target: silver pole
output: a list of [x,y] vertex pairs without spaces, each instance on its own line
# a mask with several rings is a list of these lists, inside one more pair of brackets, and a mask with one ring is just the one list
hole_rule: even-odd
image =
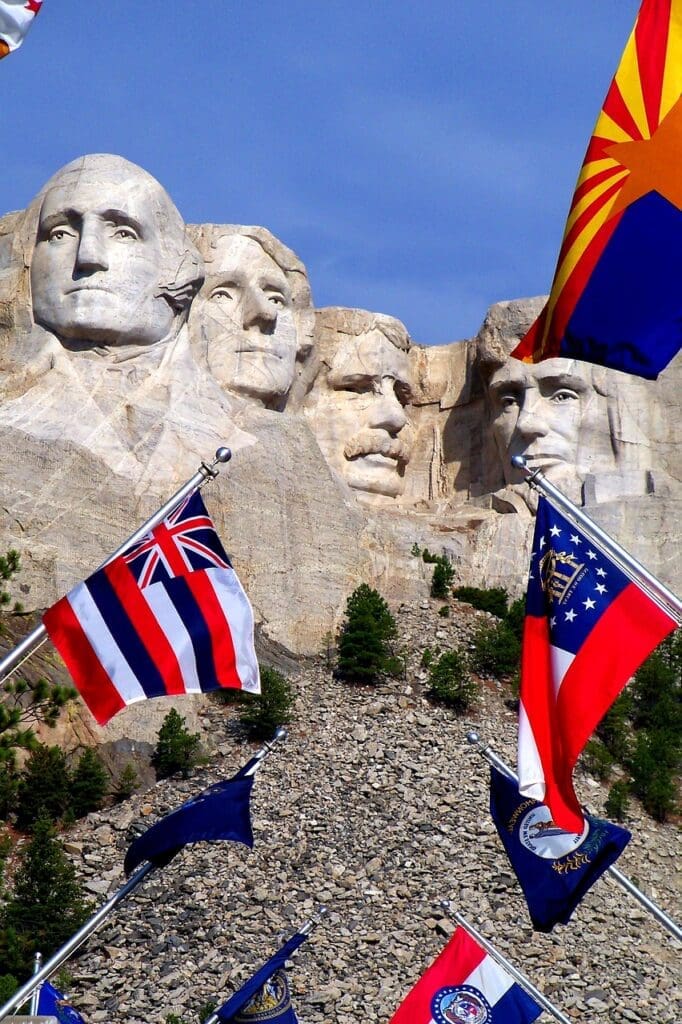
[[572,521],[583,529],[588,537],[604,554],[613,559],[630,579],[642,588],[663,611],[675,620],[678,626],[682,621],[682,601],[660,581],[604,531],[549,481],[539,469],[531,470],[526,466],[526,457],[517,454],[511,460],[514,467],[522,473],[527,483],[541,492]]
[[[38,1012],[38,1006],[41,986],[38,986],[32,995],[30,1003],[29,1014],[32,1016],[37,1016]],[[34,974],[36,974],[40,969],[42,962],[42,955],[40,952],[36,952],[34,959]]]
[[[282,945],[289,941],[299,934],[308,936],[321,921],[328,912],[326,906],[320,906],[308,921],[307,921],[298,929],[289,936]],[[216,1024],[219,1020],[218,1016],[214,1011],[202,1024]]]
[[448,901],[443,901],[442,905],[451,915],[486,951],[496,962],[501,965],[529,995],[558,1021],[562,1024],[571,1024],[570,1020],[544,996],[542,992],[533,985],[525,975],[521,972],[505,957],[459,913],[450,909]]
[[[632,881],[613,865],[605,870],[610,876],[628,892],[668,931],[678,940],[682,940],[682,928],[661,908],[641,891]],[[514,782],[518,783],[518,777],[506,763],[496,755],[490,746],[483,743],[476,731],[470,731],[467,735],[468,742],[477,749],[481,755]]]
[[[211,465],[202,462],[198,471],[152,516],[143,524],[106,559],[98,568],[112,560],[133,544],[140,540],[157,525],[186,497],[210,479],[214,479],[219,471],[216,466],[226,463],[231,459],[231,450],[226,447],[219,447],[215,454],[215,459]],[[0,660],[0,681],[10,674],[24,658],[29,656],[47,637],[46,629],[42,623],[30,633],[10,652]]]

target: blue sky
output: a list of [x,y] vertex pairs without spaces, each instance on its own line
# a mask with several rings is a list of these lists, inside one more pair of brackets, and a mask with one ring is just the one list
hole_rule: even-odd
[[419,343],[442,343],[474,335],[490,303],[548,291],[569,203],[585,147],[638,9],[637,0],[573,0],[569,5],[537,0],[347,0],[339,2],[252,0],[47,0],[23,47],[0,63],[2,170],[0,212],[22,208],[56,169],[75,157],[90,152],[117,152],[151,171],[169,191],[186,220],[263,224],[291,246],[307,265],[316,305],[354,305],[399,316]]

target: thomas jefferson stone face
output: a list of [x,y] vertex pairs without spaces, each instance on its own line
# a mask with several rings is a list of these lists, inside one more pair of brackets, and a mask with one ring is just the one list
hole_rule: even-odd
[[160,185],[142,170],[122,160],[102,167],[102,160],[89,167],[86,158],[77,168],[71,164],[54,178],[44,196],[40,210],[36,244],[31,263],[31,285],[34,320],[65,341],[97,344],[152,344],[169,335],[176,312],[161,292],[160,281],[163,270],[163,249],[159,211],[167,198]]
[[588,405],[595,396],[583,366],[571,360],[555,358],[531,366],[511,358],[493,373],[488,384],[493,434],[507,483],[517,483],[523,478],[512,468],[510,459],[514,455],[524,455],[530,469],[542,469],[550,479],[559,478],[576,469],[578,464],[581,427]]
[[355,337],[347,337],[333,355],[325,384],[316,385],[316,396],[306,411],[326,460],[343,475],[348,484],[362,495],[395,498],[403,492],[405,468],[410,456],[409,445],[400,435],[407,423],[404,408],[410,393],[408,356],[376,329]]
[[260,401],[264,405],[276,405],[290,390],[294,377],[297,348],[297,330],[293,312],[291,290],[284,272],[256,240],[244,235],[230,234],[219,238],[206,269],[206,278],[192,311],[191,322],[193,338],[197,338],[210,372],[224,388]]

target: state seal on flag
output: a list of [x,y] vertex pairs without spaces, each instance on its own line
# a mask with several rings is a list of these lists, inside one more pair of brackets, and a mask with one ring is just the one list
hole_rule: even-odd
[[437,991],[432,1000],[431,1007],[431,1013],[435,1024],[486,1024],[492,1021],[492,1011],[490,1005],[481,991],[472,985],[461,985],[443,988]]
[[573,852],[580,847],[586,838],[589,830],[589,823],[585,820],[582,834],[567,832],[557,827],[553,822],[550,811],[546,805],[538,805],[529,811],[522,819],[519,826],[518,837],[523,846],[532,853],[544,859],[556,860]]
[[291,1008],[290,994],[287,979],[283,970],[278,970],[269,978],[258,993],[250,999],[246,1006],[234,1017],[235,1024],[242,1022],[249,1024],[279,1019],[281,1014]]

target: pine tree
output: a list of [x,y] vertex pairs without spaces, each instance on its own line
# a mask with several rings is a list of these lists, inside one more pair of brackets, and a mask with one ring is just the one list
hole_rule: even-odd
[[74,867],[66,857],[49,821],[44,817],[38,819],[34,825],[33,836],[26,848],[15,876],[14,890],[0,913],[0,973],[10,973],[20,978],[27,977],[31,972],[34,953],[39,949],[46,958],[68,939],[82,924],[88,916],[90,909],[76,880]]
[[444,600],[448,598],[451,592],[452,582],[454,578],[454,569],[447,556],[443,555],[436,558],[433,573],[431,587],[431,597]]
[[79,760],[71,779],[70,789],[71,803],[74,816],[80,818],[101,807],[109,787],[109,778],[100,757],[93,748],[89,748],[84,751]]
[[152,758],[152,763],[159,779],[167,777],[179,771],[186,777],[191,769],[197,762],[199,755],[199,747],[200,739],[199,735],[190,733],[186,728],[186,719],[179,714],[175,709],[171,709],[164,719],[158,734],[158,742]]
[[128,762],[121,773],[116,783],[113,793],[113,797],[116,803],[122,802],[130,798],[134,792],[140,785],[137,771],[132,763]]
[[261,695],[245,695],[244,707],[239,719],[245,725],[250,739],[261,740],[270,739],[278,727],[291,721],[291,713],[295,699],[290,683],[281,673],[271,667],[262,667],[260,671],[261,685]]
[[392,644],[397,634],[395,622],[386,602],[377,591],[365,584],[361,584],[348,598],[345,619],[341,629],[338,642],[337,673],[341,678],[357,683],[375,683],[383,675],[396,675],[401,666],[401,660],[394,655]]
[[43,815],[53,822],[60,820],[71,805],[70,784],[70,777],[64,753],[57,747],[39,744],[31,754],[22,773],[19,788],[17,804],[17,827],[22,830],[27,830]]

